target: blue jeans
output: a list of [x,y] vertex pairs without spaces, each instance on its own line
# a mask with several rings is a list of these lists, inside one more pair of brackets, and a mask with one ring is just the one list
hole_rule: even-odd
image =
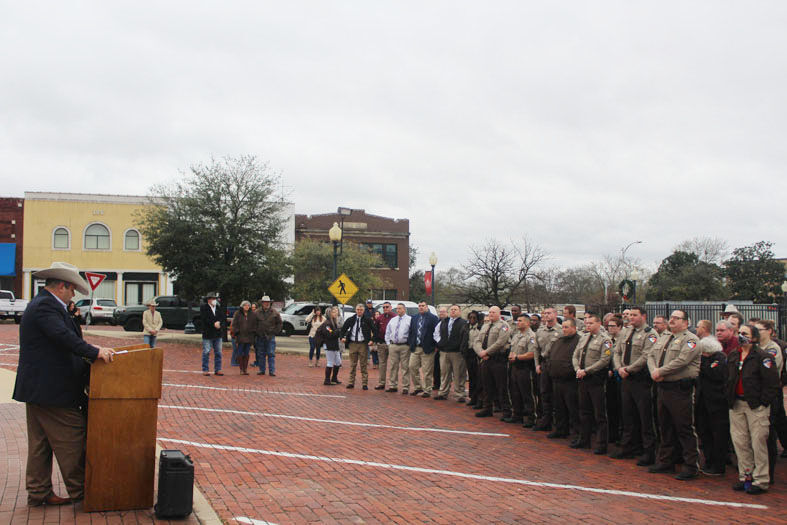
[[151,335],[144,335],[143,337],[144,343],[149,344],[150,348],[154,348],[156,342],[157,336]]
[[233,337],[231,340],[232,344],[231,366],[239,366],[238,359],[238,348],[239,346],[236,340],[237,339]]
[[267,357],[267,363],[268,369],[271,374],[275,373],[275,337],[265,338],[267,337],[257,337],[255,347],[257,360],[260,372],[264,373],[266,369],[266,355]]
[[316,352],[316,358],[319,362],[321,347],[316,347],[315,342],[315,337],[309,337],[309,360],[311,361]]
[[209,355],[212,348],[214,352],[214,372],[220,371],[222,367],[222,340],[220,337],[213,339],[202,339],[203,350],[202,351],[202,368],[203,372],[209,372]]
[[237,357],[248,357],[250,353],[250,351],[251,343],[237,343]]

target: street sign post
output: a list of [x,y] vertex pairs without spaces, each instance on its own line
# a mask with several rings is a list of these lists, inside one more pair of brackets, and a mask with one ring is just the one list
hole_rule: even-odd
[[342,273],[329,287],[328,290],[340,303],[345,304],[357,293],[358,287],[349,278],[346,274]]
[[101,284],[106,277],[106,275],[97,273],[89,272],[85,272],[86,280],[87,278],[88,283],[93,291]]

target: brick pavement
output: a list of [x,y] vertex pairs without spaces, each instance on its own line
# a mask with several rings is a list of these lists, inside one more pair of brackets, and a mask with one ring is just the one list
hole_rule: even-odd
[[[438,401],[376,391],[322,386],[323,370],[307,368],[303,356],[278,356],[276,376],[237,376],[237,368],[227,368],[225,377],[199,375],[200,351],[195,345],[166,344],[164,386],[159,413],[159,445],[183,450],[195,460],[197,484],[221,519],[229,523],[252,523],[256,520],[278,523],[392,523],[567,522],[629,523],[656,520],[663,522],[702,520],[715,523],[782,523],[787,504],[784,461],[777,465],[777,485],[766,495],[757,498],[731,491],[735,473],[683,483],[668,476],[649,474],[629,461],[616,461],[569,449],[563,439],[554,442],[537,433],[490,418],[473,418],[473,411],[452,401]],[[20,450],[16,460],[10,459],[6,484],[19,486],[17,500],[24,504],[24,489],[10,468],[23,469],[23,441],[10,439],[4,431],[4,440]],[[0,342],[13,342],[17,334],[0,325]],[[15,360],[13,353],[0,353],[0,367],[4,364]],[[23,412],[4,409],[1,416],[19,419]],[[731,507],[729,503],[753,504],[768,507],[761,509]],[[376,384],[376,371],[370,370],[370,385]],[[339,378],[346,381],[347,369],[343,368]],[[113,342],[102,337],[101,344]]]

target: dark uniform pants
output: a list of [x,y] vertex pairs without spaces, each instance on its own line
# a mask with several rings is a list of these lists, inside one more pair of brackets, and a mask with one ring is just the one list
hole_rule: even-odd
[[630,375],[621,381],[621,411],[623,428],[621,439],[621,447],[624,452],[638,454],[642,450],[649,451],[655,449],[655,435],[652,405],[652,380],[637,374],[634,376]]
[[608,441],[608,432],[605,400],[606,370],[578,380],[579,386],[578,390],[579,402],[580,434],[580,441],[584,443],[590,443],[590,438],[595,423],[596,431],[596,447],[603,448],[607,447]]
[[531,371],[534,371],[534,367],[525,363],[520,364],[513,364],[510,368],[510,390],[512,405],[512,415],[516,418],[522,417],[529,421],[534,421],[534,413],[535,407],[531,387]]
[[698,447],[694,424],[694,386],[683,387],[679,382],[658,382],[658,417],[661,439],[657,460],[658,464],[673,464],[677,455],[677,447],[681,446],[685,467],[698,469]]
[[606,387],[606,403],[609,434],[609,441],[616,442],[621,439],[622,429],[622,414],[621,383],[618,379],[618,375],[614,372],[611,377],[607,372]]
[[82,411],[76,408],[50,407],[27,403],[26,410],[28,441],[28,452],[26,474],[26,486],[29,504],[39,504],[48,496],[53,493],[52,482],[52,465],[53,453],[57,460],[69,496],[75,500],[83,497],[85,478],[85,459],[86,419]]
[[493,410],[493,402],[497,400],[505,416],[510,416],[511,412],[511,407],[509,399],[507,380],[507,363],[505,357],[502,357],[492,357],[485,361],[482,361],[481,368],[484,387],[484,409]]
[[468,375],[469,387],[469,397],[472,404],[476,404],[483,398],[479,396],[483,390],[479,366],[479,360],[477,356],[474,352],[469,352],[465,354],[465,361]]
[[570,435],[572,439],[576,439],[579,433],[578,400],[578,387],[576,378],[568,378],[562,379],[552,378],[553,390],[553,400],[555,412],[555,429],[558,433],[563,434]]
[[730,439],[729,412],[727,405],[716,406],[701,399],[697,402],[696,411],[696,430],[702,444],[705,460],[705,466],[724,471]]
[[551,426],[553,418],[553,408],[552,395],[553,391],[552,380],[548,373],[548,362],[542,359],[541,370],[542,368],[542,373],[538,375],[539,379],[539,391],[540,397],[539,399],[541,407],[537,424],[540,426]]

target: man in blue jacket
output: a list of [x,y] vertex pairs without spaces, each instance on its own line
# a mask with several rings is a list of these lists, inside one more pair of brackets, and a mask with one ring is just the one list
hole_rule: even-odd
[[[36,278],[45,280],[45,286],[28,305],[21,321],[19,363],[13,395],[13,399],[25,403],[28,440],[26,485],[29,506],[60,505],[83,499],[84,492],[86,424],[85,411],[87,400],[85,389],[89,375],[87,363],[99,358],[111,363],[114,353],[112,349],[92,346],[83,340],[67,311],[67,305],[78,291],[85,295],[90,294],[87,282],[80,276],[76,267],[66,263],[54,262],[50,268],[32,274]],[[55,496],[52,486],[52,456],[54,452],[66,487],[71,499]]]
[[[436,346],[434,339],[434,331],[439,321],[438,317],[430,312],[428,306],[425,301],[421,301],[418,305],[419,314],[411,319],[408,343],[410,347],[410,359],[409,363],[411,387],[410,396],[421,394],[421,397],[430,398],[434,380],[433,374],[434,364],[434,354]],[[421,377],[421,369],[423,373],[423,381]]]

